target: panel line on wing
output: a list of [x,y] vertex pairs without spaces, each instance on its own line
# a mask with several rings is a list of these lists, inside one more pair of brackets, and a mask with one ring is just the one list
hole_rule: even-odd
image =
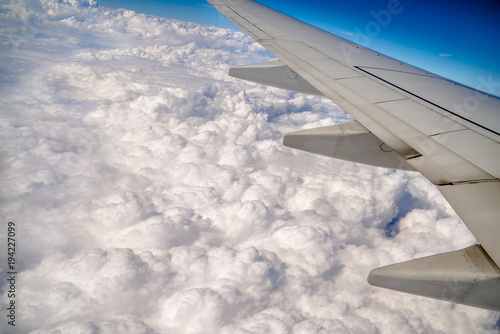
[[441,187],[457,186],[467,184],[476,184],[483,183],[500,182],[500,180],[496,179],[481,179],[479,180],[469,180],[457,182],[452,182],[444,184],[435,184],[436,186]]
[[375,103],[377,104],[381,104],[394,102],[403,101],[407,101],[408,99],[403,97],[402,98],[396,99],[386,100],[378,102]]
[[256,39],[261,40],[265,40],[274,39],[274,38],[250,21],[248,19],[237,12],[229,6],[226,7],[236,15],[231,18],[238,23],[237,25],[241,27],[244,30],[246,30],[256,37]]
[[485,96],[489,98],[498,99],[500,99],[500,97],[491,94],[486,92],[482,91],[476,89],[455,81],[451,80],[447,78],[441,77],[429,72],[427,72],[424,74],[412,72],[398,70],[379,67],[363,66],[359,66],[360,68],[378,70],[390,72],[396,72],[413,75],[440,80],[454,84],[456,86],[460,86],[464,88],[476,91],[476,92]]
[[359,68],[367,69],[384,70],[382,71],[396,72],[414,75],[425,77],[428,77],[441,80],[448,81],[447,79],[434,75],[431,73],[426,72],[426,74],[422,74],[413,72],[404,71],[400,70],[383,68],[379,67],[361,66],[356,66]]
[[403,88],[394,84],[393,83],[365,70],[363,67],[357,66],[353,66],[363,72],[384,82],[394,87],[427,103],[436,107],[453,115],[474,125],[492,133],[500,137],[500,133],[497,132],[489,128],[467,118],[461,115],[439,105],[422,97]]
[[434,133],[436,134],[429,135],[429,137],[434,137],[439,136],[444,134],[448,134],[461,131],[464,131],[464,129],[458,129],[450,131],[449,131],[438,133]]

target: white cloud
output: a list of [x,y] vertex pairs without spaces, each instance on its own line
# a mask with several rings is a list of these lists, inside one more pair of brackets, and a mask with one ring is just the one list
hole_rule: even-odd
[[[374,267],[471,245],[475,240],[432,185],[417,174],[389,171],[320,157],[285,148],[281,143],[284,132],[339,123],[350,118],[328,100],[245,83],[227,76],[228,66],[268,60],[271,56],[242,33],[122,11],[108,11],[85,1],[23,1],[2,3],[1,62],[0,76],[2,184],[2,217],[15,222],[18,230],[17,327],[22,332],[45,333],[268,333],[483,332],[494,332],[498,314],[376,288],[365,283],[368,272]],[[393,237],[386,236],[386,226],[392,221],[399,221]],[[2,333],[12,330],[2,321]],[[2,294],[2,309],[8,300]]]

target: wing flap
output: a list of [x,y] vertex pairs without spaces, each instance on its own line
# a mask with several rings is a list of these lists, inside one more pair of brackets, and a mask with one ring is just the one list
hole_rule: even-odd
[[469,161],[474,161],[477,166],[491,175],[497,178],[500,178],[500,145],[486,137],[481,135],[476,132],[469,129],[460,129],[460,131],[451,131],[438,134],[431,138],[435,141],[441,143],[449,149]]
[[383,68],[379,68],[358,66],[359,69],[391,86],[400,91],[405,93],[409,98],[417,100],[421,103],[429,103],[432,109],[449,117],[458,123],[468,127],[472,127],[480,133],[498,142],[500,133],[500,122],[492,122],[492,120],[498,119],[498,109],[500,104],[500,100],[496,97],[468,88],[441,77],[436,76],[422,70],[416,71],[405,71]]
[[500,207],[498,204],[500,201],[500,182],[482,182],[480,183],[469,183],[437,186],[440,191],[464,222],[470,222],[466,225],[474,235],[478,241],[487,241],[482,243],[483,248],[487,251],[490,257],[495,260],[494,256],[500,254],[500,242],[498,242],[498,225],[500,214]]
[[[407,123],[412,125],[421,132],[428,136],[431,136],[467,129],[458,123],[450,121],[450,119],[430,110],[427,108],[409,99],[402,99],[377,103],[377,105]],[[445,141],[438,141],[443,143]]]
[[346,87],[357,91],[365,98],[369,101],[373,103],[380,103],[384,102],[393,101],[405,100],[405,98],[400,95],[392,90],[390,90],[368,78],[363,76],[359,77],[355,77],[335,79],[340,83]]

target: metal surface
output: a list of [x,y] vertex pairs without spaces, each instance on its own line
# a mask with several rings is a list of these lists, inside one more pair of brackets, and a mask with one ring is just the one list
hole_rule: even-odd
[[312,129],[304,130],[292,133],[286,134],[283,141],[284,145],[290,147],[313,153],[344,160],[375,166],[395,169],[414,170],[404,159],[388,147],[386,148],[384,143],[356,121],[352,121],[343,124]]
[[368,278],[369,283],[376,286],[462,304],[500,311],[500,271],[486,254],[479,244],[465,249],[409,261],[372,270]]
[[270,61],[270,62],[246,65],[238,66],[230,68],[229,75],[238,78],[257,83],[292,91],[314,95],[323,95],[317,89],[287,66],[282,64],[278,61]]
[[395,152],[410,165],[434,183],[475,236],[494,263],[500,264],[500,244],[499,240],[500,222],[500,99],[484,94],[333,35],[250,0],[209,0],[217,9],[277,57],[280,63],[287,66],[353,117],[367,130]]

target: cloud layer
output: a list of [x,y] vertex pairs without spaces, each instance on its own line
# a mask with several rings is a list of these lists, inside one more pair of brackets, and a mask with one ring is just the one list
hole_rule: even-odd
[[[0,85],[1,89],[1,216],[16,223],[18,244],[18,332],[47,333],[440,333],[498,333],[498,313],[388,291],[369,286],[365,278],[374,267],[469,246],[475,240],[434,187],[418,174],[386,170],[316,156],[282,147],[281,140],[285,132],[346,122],[350,118],[328,100],[241,82],[226,75],[229,66],[269,60],[271,56],[252,40],[239,32],[98,7],[94,1],[23,0],[2,2]],[[2,320],[1,332],[15,332]],[[2,309],[7,305],[6,294],[2,292]],[[0,237],[6,239],[5,228]]]

